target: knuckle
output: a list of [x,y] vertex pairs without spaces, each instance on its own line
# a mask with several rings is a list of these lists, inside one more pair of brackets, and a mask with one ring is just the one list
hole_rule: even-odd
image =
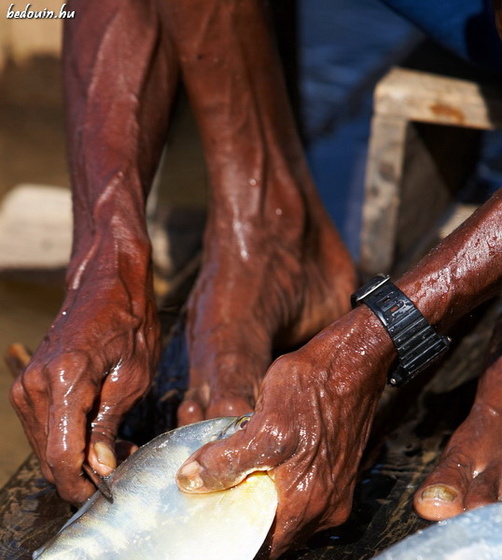
[[289,378],[293,376],[297,376],[312,368],[312,363],[305,352],[296,351],[278,357],[274,362],[273,367]]
[[295,361],[290,359],[290,355],[286,354],[284,354],[275,359],[273,363],[273,368],[279,370],[284,370],[289,371],[291,367],[294,367]]
[[350,516],[351,510],[351,506],[347,504],[343,504],[338,506],[327,515],[325,521],[321,523],[323,528],[327,528],[340,525],[346,522]]
[[18,408],[24,404],[25,400],[25,393],[23,385],[20,378],[17,378],[13,383],[10,390],[10,398],[11,402],[15,408]]
[[120,418],[116,416],[108,416],[106,417],[101,417],[91,424],[92,434],[92,438],[94,441],[101,440],[114,440],[116,435]]
[[48,446],[46,453],[46,462],[52,472],[56,472],[61,470],[61,469],[65,470],[72,462],[70,459],[71,455],[70,452],[52,446]]
[[74,379],[82,377],[90,380],[93,376],[88,375],[98,369],[94,366],[93,368],[93,362],[86,351],[80,350],[73,350],[70,352],[65,352],[53,357],[46,365],[45,369],[49,374],[51,376],[57,376],[59,379],[61,372],[72,372],[71,376]]
[[48,464],[44,461],[40,461],[41,470],[44,477],[49,483],[54,484],[55,484],[55,479],[52,473],[52,471]]
[[177,411],[178,425],[181,426],[187,425],[195,422],[203,420],[203,411],[200,405],[196,401],[192,400],[184,400],[179,406]]
[[81,478],[70,481],[66,481],[62,482],[56,481],[57,490],[61,498],[66,501],[79,504],[83,502],[92,494],[92,490],[87,489],[85,483],[82,478]]
[[43,377],[39,368],[34,365],[32,366],[28,366],[26,370],[22,373],[18,380],[21,384],[25,393],[31,393],[40,391],[42,389],[43,381]]
[[250,412],[252,412],[252,408],[249,402],[242,398],[220,398],[222,399],[217,399],[208,407],[206,415],[207,418],[214,418],[228,416],[241,416]]

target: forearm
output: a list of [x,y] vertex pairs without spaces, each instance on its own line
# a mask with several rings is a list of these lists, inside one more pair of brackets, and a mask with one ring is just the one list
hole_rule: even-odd
[[412,270],[399,279],[397,283],[431,323],[444,332],[453,323],[481,303],[500,292],[502,285],[502,188],[485,204],[416,265]]
[[64,38],[64,64],[68,151],[73,192],[74,218],[74,236],[73,259],[81,262],[102,256],[102,270],[132,259],[142,261],[149,258],[149,246],[145,220],[145,202],[164,143],[170,106],[177,82],[177,67],[154,2],[143,0],[115,0],[104,4],[95,0],[74,0],[76,18],[66,23]]
[[297,215],[296,223],[291,224],[290,230],[294,230],[304,205],[303,198],[316,196],[290,107],[279,58],[262,0],[248,0],[236,3],[231,0],[188,0],[184,2],[166,2],[174,42],[179,53],[183,77],[200,130],[212,188],[213,210],[217,212],[233,213],[235,219],[262,220],[269,224],[282,222],[275,213],[278,208],[282,211],[282,221],[293,210]]
[[[409,272],[395,282],[435,328],[441,333],[445,332],[454,322],[484,301],[499,293],[501,287],[502,269],[502,190],[497,193],[459,228],[428,254]],[[392,362],[397,356],[396,350],[386,329],[372,311],[363,303],[340,320],[332,324],[304,347],[313,347],[312,356],[321,356],[321,362],[312,371],[326,370],[330,373],[329,378],[333,378],[335,387],[346,386],[348,378],[355,378],[361,373],[378,387],[383,388],[388,370]],[[354,364],[343,372],[336,366],[340,352],[345,353],[347,362]],[[359,364],[362,356],[367,365],[362,370]]]

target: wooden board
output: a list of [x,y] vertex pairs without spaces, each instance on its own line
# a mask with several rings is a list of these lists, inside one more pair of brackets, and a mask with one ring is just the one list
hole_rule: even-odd
[[455,204],[459,202],[459,194],[474,172],[481,140],[481,131],[502,128],[502,89],[483,75],[464,79],[406,68],[393,68],[379,82],[374,93],[374,107],[365,182],[365,196],[362,222],[360,268],[365,279],[381,272],[400,273],[411,265],[427,250],[437,243],[445,221]]
[[67,188],[45,185],[22,184],[17,186],[7,193],[0,208],[0,270],[45,269],[56,269],[65,267],[69,260],[72,238],[72,225],[71,192]]
[[502,128],[502,94],[500,88],[471,81],[402,68],[393,68],[379,83],[375,91],[375,109],[378,114],[404,118],[407,120],[482,129]]

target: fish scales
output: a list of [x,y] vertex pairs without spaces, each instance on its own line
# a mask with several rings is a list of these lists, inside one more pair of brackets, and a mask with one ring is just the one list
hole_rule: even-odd
[[180,491],[175,482],[175,473],[190,454],[207,442],[232,435],[241,423],[240,419],[232,418],[215,419],[183,427],[159,436],[141,448],[117,468],[108,480],[113,496],[113,504],[97,491],[46,547],[34,553],[34,559],[41,560],[134,560],[148,558],[159,560],[192,560],[199,557],[208,560],[252,560],[266,537],[274,518],[277,505],[277,496],[274,483],[266,473],[253,473],[242,483],[232,489],[208,494],[190,495]]
[[502,503],[498,502],[468,511],[441,522],[406,538],[373,559],[375,560],[502,560]]

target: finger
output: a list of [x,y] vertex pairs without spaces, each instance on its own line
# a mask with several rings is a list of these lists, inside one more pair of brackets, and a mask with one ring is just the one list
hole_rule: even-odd
[[94,490],[92,484],[83,476],[82,467],[85,457],[89,413],[93,409],[99,390],[101,364],[93,363],[86,352],[75,351],[59,355],[44,368],[44,375],[50,380],[48,400],[50,404],[47,423],[46,460],[50,469],[60,496],[67,501],[81,502],[90,496]]
[[472,480],[468,491],[464,501],[464,505],[465,509],[469,510],[496,502],[500,499],[500,493],[502,482],[500,478],[500,470],[496,464],[480,473]]
[[60,407],[52,407],[50,411],[50,426],[47,441],[46,461],[51,471],[53,479],[59,494],[64,500],[74,503],[81,503],[94,492],[94,486],[83,476],[82,467],[85,456],[85,449],[87,418],[87,409],[82,407],[74,407],[70,410],[61,411]]
[[99,474],[103,476],[109,475],[117,466],[117,460],[115,452],[115,442],[119,426],[125,413],[142,397],[148,388],[150,378],[148,372],[142,376],[132,367],[123,367],[119,372],[115,369],[106,378],[101,388],[100,403],[98,411],[91,424],[90,444],[87,455],[87,460],[90,466]]
[[127,459],[127,458],[138,450],[138,446],[132,442],[124,440],[117,440],[115,443],[115,454],[118,465]]
[[414,506],[418,514],[423,518],[435,521],[449,518],[462,512],[464,508],[464,499],[467,493],[472,476],[470,466],[463,463],[462,457],[453,453],[442,458],[433,471],[420,486],[414,497]]
[[177,414],[178,424],[179,426],[183,426],[191,424],[197,422],[202,421],[204,417],[203,409],[199,402],[190,398],[185,398],[178,408]]
[[230,416],[241,416],[253,411],[249,402],[243,398],[220,398],[211,403],[207,408],[202,406],[200,401],[194,393],[183,401],[179,406],[177,414],[179,427],[207,419]]
[[205,415],[206,419],[230,416],[242,416],[253,411],[252,407],[246,399],[237,397],[235,398],[223,398],[215,400],[208,408]]
[[271,425],[261,424],[258,418],[254,417],[243,430],[239,431],[228,439],[208,444],[191,455],[178,471],[177,476],[177,483],[181,490],[194,493],[200,493],[216,491],[232,487],[239,483],[250,473],[257,470],[270,470],[276,467],[291,454],[290,446],[282,438],[277,438]]
[[[273,471],[273,476],[278,496],[278,504],[274,526],[267,539],[270,550],[271,557],[275,558],[279,557],[288,550],[303,547],[313,533],[342,524],[348,519],[352,506],[352,499],[354,483],[343,479],[341,475],[337,482],[333,481],[329,483],[316,479],[316,473],[322,469],[313,467],[312,463],[307,464],[298,461],[296,455],[293,461],[284,463]],[[333,502],[332,489],[333,484],[337,486],[337,498]]]
[[45,427],[48,417],[49,399],[48,394],[40,380],[39,369],[33,367],[28,369],[13,382],[10,392],[10,400],[13,407],[21,421],[24,431],[31,446],[38,458],[41,466],[44,477],[50,482],[54,482],[51,472],[46,462],[46,434]]

